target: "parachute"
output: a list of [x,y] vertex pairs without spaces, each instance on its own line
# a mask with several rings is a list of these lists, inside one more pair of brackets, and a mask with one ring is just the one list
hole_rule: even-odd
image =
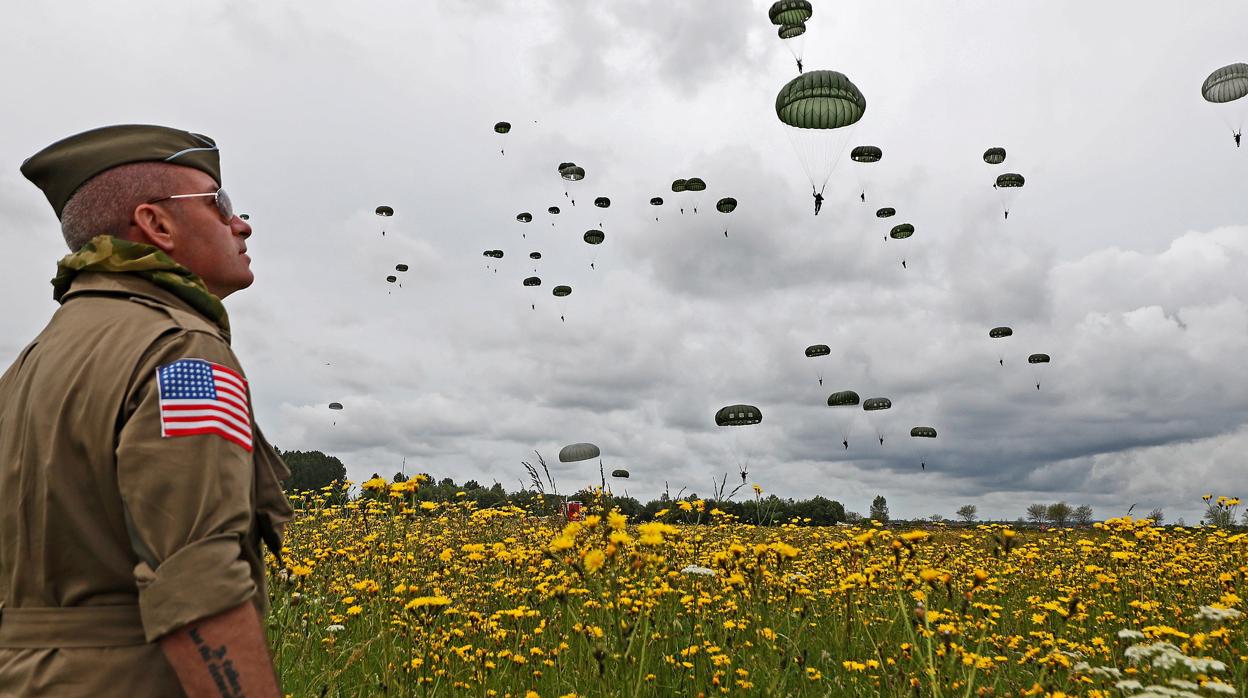
[[894,226],[888,235],[893,239],[900,240],[908,238],[914,234],[915,230],[914,226],[908,223],[905,223]]
[[561,172],[566,169],[573,167],[575,167],[575,163],[569,162],[563,162],[558,165],[557,171]]
[[876,214],[876,218],[888,218],[893,216],[896,214],[896,210],[891,207],[885,207],[877,209]]
[[541,278],[534,276],[532,277],[528,277],[523,280],[523,286],[528,287],[535,287],[541,285]]
[[801,36],[806,32],[806,28],[805,24],[793,24],[791,25],[782,25],[778,28],[777,33],[778,37],[783,40],[787,40]]
[[601,230],[593,229],[588,231],[584,234],[583,238],[586,243],[593,245],[601,244],[605,239],[605,235]]
[[778,0],[769,7],[768,16],[773,25],[791,25],[802,24],[811,18],[814,9],[808,0]]
[[570,167],[561,169],[559,173],[562,179],[569,181],[579,181],[584,179],[586,174],[584,168],[574,165]]
[[559,460],[566,463],[586,460],[600,457],[601,453],[599,447],[591,443],[577,443],[564,446],[559,453]]
[[881,446],[883,445],[884,435],[883,423],[887,417],[883,412],[891,409],[892,403],[890,399],[886,397],[874,397],[866,399],[862,403],[862,408],[870,425],[875,432]]
[[487,250],[483,252],[483,256],[491,257],[493,258],[500,259],[504,257],[504,252],[501,250]]
[[1050,363],[1051,358],[1048,354],[1040,353],[1032,354],[1028,357],[1029,364],[1035,364]]
[[830,347],[824,344],[810,345],[805,350],[805,357],[816,357],[825,356],[830,354]]
[[672,182],[671,187],[672,192],[677,193],[683,192],[687,190],[687,180],[683,179],[677,179]]
[[375,209],[375,214],[379,216],[386,217],[393,216],[394,212],[393,207],[383,205],[379,206]]
[[661,197],[652,197],[649,203],[653,206],[659,206],[663,205],[664,201]]
[[1219,105],[1227,104],[1231,106],[1218,108],[1220,116],[1234,135],[1237,148],[1239,145],[1245,118],[1248,114],[1248,99],[1244,99],[1248,92],[1248,63],[1236,63],[1221,67],[1211,73],[1202,84],[1201,93],[1206,102]]
[[328,409],[335,410],[343,410],[343,405],[338,402],[332,402],[328,404]]
[[996,188],[1000,196],[1005,218],[1008,220],[1010,207],[1019,190],[1025,185],[1025,179],[1021,174],[1013,173],[1006,173],[997,177],[994,187]]
[[615,478],[628,479],[630,476],[629,471],[624,469],[617,469],[612,471],[611,476]]
[[998,147],[993,147],[986,150],[983,155],[983,159],[986,163],[994,165],[1003,163],[1006,158],[1006,152],[1004,148]]
[[717,210],[722,213],[730,213],[734,211],[737,206],[737,201],[735,198],[727,197],[719,200],[716,205]]
[[541,252],[535,251],[529,254],[530,259],[537,260],[541,260],[542,256]]
[[882,159],[882,150],[875,146],[863,145],[865,146],[858,146],[852,149],[850,155],[851,160],[862,163],[874,163]]
[[[993,339],[1001,339],[1013,336],[1013,330],[1009,327],[1001,326],[992,328],[989,332],[989,337]],[[998,352],[999,365],[1003,366],[1004,352],[1004,348]]]
[[409,270],[409,265],[400,263],[395,265],[395,270],[399,272],[405,272]]
[[511,123],[504,121],[499,121],[494,126],[494,131],[499,134],[507,134],[511,129]]
[[611,204],[611,200],[607,197],[597,197],[593,202],[596,207],[603,208],[608,208]]
[[701,179],[697,177],[686,180],[686,190],[690,192],[703,192],[706,188],[706,183]]
[[560,208],[556,206],[552,206],[547,209],[549,214],[556,215],[560,213]]
[[855,406],[860,403],[860,398],[856,391],[848,390],[832,393],[828,398],[827,402],[828,406],[833,407]]
[[249,214],[245,213],[240,213],[239,216],[241,220],[248,221],[250,218]]
[[516,215],[516,220],[523,223],[528,223],[532,221],[532,214],[528,212],[523,212]]
[[786,125],[794,148],[807,174],[813,189],[822,193],[849,136],[849,127],[858,122],[866,111],[866,101],[861,92],[844,74],[829,70],[818,70],[802,74],[785,85],[777,94],[775,106],[778,119]]
[[755,406],[742,404],[724,406],[715,413],[715,422],[717,426],[741,426],[759,424],[762,420],[761,410]]
[[385,277],[387,282],[391,283],[395,283],[397,281],[397,277],[393,275],[389,275]]
[[832,393],[828,398],[827,403],[829,407],[842,408],[835,411],[834,422],[841,436],[846,449],[848,448],[848,437],[852,430],[854,419],[857,414],[857,410],[851,411],[843,408],[854,407],[860,404],[860,397],[855,391],[845,390]]
[[571,287],[566,285],[558,285],[552,289],[552,294],[556,297],[565,297],[570,295],[572,291]]
[[910,436],[916,438],[937,438],[937,432],[934,428],[926,426],[916,426],[911,429]]

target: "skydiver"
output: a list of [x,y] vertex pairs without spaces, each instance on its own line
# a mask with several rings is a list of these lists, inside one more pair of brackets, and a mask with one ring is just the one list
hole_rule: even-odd
[[576,200],[571,200],[571,202],[574,207],[576,206],[575,201]]
[[1242,131],[1238,132],[1234,132],[1233,137],[1237,148],[1240,147],[1241,143]]
[[999,358],[999,363],[1002,367],[1003,365],[1003,358]]
[[561,321],[566,322],[565,316],[561,314]]
[[925,462],[921,462],[921,469],[925,471]]
[[728,232],[726,228],[724,231],[724,235],[727,239],[728,236]]
[[879,442],[882,447],[884,440],[884,439],[882,435],[879,435]]
[[682,206],[680,209],[680,214],[682,215],[684,214],[684,210]]
[[693,213],[696,214],[697,214],[697,209],[695,205],[693,208]]
[[799,75],[803,73],[803,64],[802,59],[798,58],[796,61],[797,67],[799,71]]
[[1004,210],[1004,217],[1007,221],[1008,219],[1009,211],[1008,210]]
[[818,215],[820,211],[823,200],[823,196],[821,192],[817,192],[812,188],[812,192],[814,199],[814,215]]
[[1039,390],[1040,390],[1040,384],[1038,381],[1036,384],[1036,389]]
[[903,267],[903,269],[907,269],[907,265],[905,260],[902,260],[901,264]]
[[864,191],[860,193],[860,200],[865,203],[865,189]]
[[591,262],[590,266],[592,271],[594,268],[595,270],[594,262]]
[[818,380],[820,386],[822,386],[822,377],[819,377]]
[[534,310],[535,310],[535,304],[531,304],[531,309]]
[[847,439],[842,441],[845,449],[846,451],[848,448],[848,444]]

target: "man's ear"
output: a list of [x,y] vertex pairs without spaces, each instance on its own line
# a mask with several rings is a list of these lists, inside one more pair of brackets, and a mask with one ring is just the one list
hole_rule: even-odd
[[153,245],[167,254],[171,254],[175,248],[175,242],[173,233],[174,221],[165,209],[154,204],[145,203],[136,207],[128,233],[131,241]]

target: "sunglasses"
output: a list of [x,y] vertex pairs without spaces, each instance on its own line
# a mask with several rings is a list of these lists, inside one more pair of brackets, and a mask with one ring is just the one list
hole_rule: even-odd
[[231,223],[235,215],[230,198],[222,187],[215,192],[205,193],[174,195],[156,199],[146,202],[150,204],[170,200],[206,197],[214,197],[214,204],[223,222],[227,225]]

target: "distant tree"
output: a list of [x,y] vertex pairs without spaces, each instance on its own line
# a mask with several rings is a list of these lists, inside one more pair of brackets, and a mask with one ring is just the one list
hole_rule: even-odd
[[934,513],[927,518],[933,523],[941,523],[945,520],[942,514]]
[[1181,528],[1185,528],[1187,526],[1183,517],[1180,517],[1175,524]]
[[292,472],[291,477],[282,484],[287,492],[318,490],[337,481],[341,482],[346,480],[346,468],[338,458],[327,455],[319,451],[290,451],[278,452]]
[[843,506],[840,502],[828,499],[820,495],[816,495],[810,499],[798,501],[792,505],[793,516],[804,519],[809,518],[812,525],[825,526],[834,524],[840,521],[845,521],[846,513]]
[[1148,514],[1146,518],[1151,519],[1155,525],[1159,526],[1163,524],[1165,517],[1163,509],[1160,507],[1156,507]]
[[977,516],[977,506],[973,504],[968,504],[961,507],[955,512],[957,516],[961,518],[968,523],[973,522]]
[[860,513],[853,511],[847,511],[845,515],[845,522],[852,524],[857,524],[862,523],[863,517]]
[[1234,517],[1230,508],[1215,504],[1209,503],[1205,512],[1202,517],[1202,522],[1212,526],[1223,528],[1228,528],[1234,524]]
[[470,491],[480,489],[483,487],[475,480],[470,480],[465,482],[463,486],[463,490]]
[[1028,506],[1026,510],[1027,520],[1037,524],[1044,524],[1048,519],[1048,508],[1045,504],[1036,503]]
[[1064,527],[1069,523],[1072,513],[1072,508],[1063,500],[1047,506],[1047,517],[1049,521],[1058,526]]
[[870,509],[870,519],[886,524],[889,520],[889,512],[885,497],[881,495],[877,495],[873,500]]
[[1074,509],[1071,515],[1072,519],[1077,525],[1086,526],[1091,524],[1094,517],[1092,506],[1084,504],[1079,506]]

